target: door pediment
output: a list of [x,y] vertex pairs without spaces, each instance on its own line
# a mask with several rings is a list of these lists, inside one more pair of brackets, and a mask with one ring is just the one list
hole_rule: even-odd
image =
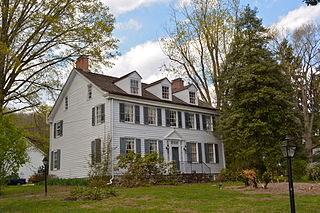
[[164,139],[167,140],[183,140],[182,136],[174,129],[175,130],[173,130],[167,135],[166,135]]

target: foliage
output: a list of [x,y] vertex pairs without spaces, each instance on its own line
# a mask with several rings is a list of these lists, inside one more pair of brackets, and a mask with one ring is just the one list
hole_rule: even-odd
[[257,18],[257,11],[251,9],[248,5],[241,14],[236,24],[237,33],[231,46],[231,51],[227,56],[223,73],[224,91],[226,102],[225,106],[219,121],[218,127],[225,143],[226,157],[227,164],[230,169],[236,171],[240,171],[244,169],[257,169],[262,173],[269,168],[275,168],[277,164],[282,158],[279,147],[281,142],[286,135],[296,138],[299,125],[296,123],[293,109],[292,90],[290,83],[273,57],[272,52],[266,47],[270,38],[267,33],[267,29],[262,26],[262,21]]
[[262,175],[261,179],[264,183],[264,184],[263,188],[267,188],[267,186],[272,180],[272,173],[269,171],[265,171]]
[[250,186],[251,185],[256,188],[257,188],[257,174],[255,170],[243,170],[240,175],[241,175],[242,179],[246,186]]
[[[88,179],[84,178],[72,178],[66,179],[50,177],[49,178],[47,182],[48,185],[58,185],[75,186],[87,186],[89,183]],[[37,185],[43,185],[45,184],[44,181],[40,181],[42,182],[38,182]]]
[[79,186],[75,188],[70,192],[70,198],[66,198],[69,200],[100,200],[114,196],[115,196],[115,192],[111,186],[107,187],[81,187]]
[[221,169],[220,173],[218,174],[217,179],[219,181],[239,181],[241,180],[240,176],[240,172],[233,171],[227,168],[223,168],[225,169]]
[[320,163],[312,163],[308,165],[307,170],[307,174],[310,180],[316,181],[320,181]]
[[306,175],[307,161],[299,159],[293,159],[292,162],[292,171],[293,179],[295,180],[299,180],[304,176]]
[[[214,91],[216,99],[216,107],[221,110],[222,104],[222,93],[220,81],[221,69],[221,65],[225,59],[225,55],[230,51],[230,42],[232,39],[234,31],[234,23],[238,12],[239,0],[191,0],[189,3],[174,11],[172,16],[173,28],[168,30],[168,37],[161,40],[161,45],[164,52],[168,57],[172,63],[164,65],[164,69],[170,74],[182,76],[192,82],[198,89],[201,99],[210,104],[214,103],[210,94]],[[211,85],[214,85],[214,90],[210,90]]]
[[11,121],[9,117],[0,117],[0,192],[6,183],[6,176],[16,176],[19,169],[22,165],[26,163],[28,159],[27,152],[27,145],[26,141],[22,136],[22,130],[16,127]]
[[120,185],[128,187],[133,187],[142,185],[147,184],[159,184],[164,183],[175,184],[177,180],[176,173],[177,175],[177,171],[173,165],[173,163],[166,163],[163,157],[159,157],[156,152],[145,155],[145,157],[141,157],[140,153],[127,152],[126,157],[120,156],[116,158],[119,160],[116,168],[118,170],[125,170],[124,174],[120,178]]
[[[60,81],[63,68],[72,65],[74,59],[81,55],[90,55],[91,61],[97,64],[100,62],[106,65],[110,65],[109,59],[115,56],[113,52],[116,47],[117,40],[112,37],[112,32],[114,28],[114,17],[109,12],[109,8],[103,5],[102,1],[96,0],[44,0],[40,1],[28,0],[5,0],[1,2],[0,15],[1,19],[0,30],[0,115],[14,112],[40,104],[42,94],[46,99],[52,95],[56,95],[60,90]],[[46,92],[50,92],[45,96]]]

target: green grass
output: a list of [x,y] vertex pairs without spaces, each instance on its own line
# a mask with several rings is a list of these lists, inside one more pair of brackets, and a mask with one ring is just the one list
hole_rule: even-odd
[[[166,186],[146,187],[126,189],[116,189],[117,196],[115,197],[100,201],[67,201],[63,200],[68,194],[52,194],[46,198],[43,195],[34,197],[25,197],[7,198],[15,191],[17,195],[25,190],[20,190],[21,186],[14,189],[10,187],[6,189],[6,199],[1,200],[4,196],[0,196],[0,213],[7,213],[14,212],[17,213],[43,213],[52,213],[56,212],[61,213],[67,213],[87,212],[91,213],[100,212],[121,212],[125,213],[138,212],[202,212],[226,212],[230,213],[243,212],[249,213],[264,212],[268,213],[275,212],[290,212],[289,199],[287,196],[275,196],[268,194],[249,195],[234,191],[225,189],[219,190],[217,186],[213,186],[213,184],[187,184],[176,186]],[[320,212],[320,195],[296,195],[296,209],[298,213],[301,212],[305,213],[310,212]],[[34,185],[35,189],[29,189],[35,194],[40,193],[42,189]],[[59,191],[58,188],[49,188],[49,190],[54,190]]]

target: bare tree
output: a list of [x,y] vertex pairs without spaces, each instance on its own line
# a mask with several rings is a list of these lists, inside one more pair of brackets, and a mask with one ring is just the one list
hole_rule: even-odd
[[83,54],[90,55],[93,60],[108,65],[107,59],[114,56],[113,52],[116,47],[117,40],[112,37],[112,32],[114,28],[114,17],[109,13],[109,9],[102,4],[99,0],[4,0],[0,2],[0,105],[0,116],[38,105],[40,101],[39,94],[44,90],[53,92],[59,89],[59,81],[61,78],[61,70],[76,57]]
[[[213,100],[211,94],[213,91],[216,97],[216,102],[215,104],[218,109],[222,109],[222,93],[221,86],[219,82],[219,78],[221,74],[221,70],[220,66],[223,62],[225,57],[229,50],[229,45],[232,39],[234,29],[233,25],[238,13],[238,0],[194,0],[189,4],[184,6],[178,10],[173,10],[172,21],[173,19],[174,29],[167,29],[168,37],[161,40],[161,45],[164,52],[174,64],[169,65],[165,65],[165,69],[170,73],[175,72],[185,75],[191,82],[195,84],[199,91],[203,101],[212,104]],[[210,89],[213,84],[213,90]]]

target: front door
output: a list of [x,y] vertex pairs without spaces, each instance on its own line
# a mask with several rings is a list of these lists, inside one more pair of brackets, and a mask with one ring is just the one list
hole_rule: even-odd
[[178,170],[180,169],[179,158],[179,148],[177,147],[172,147],[172,160],[175,161],[175,166]]

